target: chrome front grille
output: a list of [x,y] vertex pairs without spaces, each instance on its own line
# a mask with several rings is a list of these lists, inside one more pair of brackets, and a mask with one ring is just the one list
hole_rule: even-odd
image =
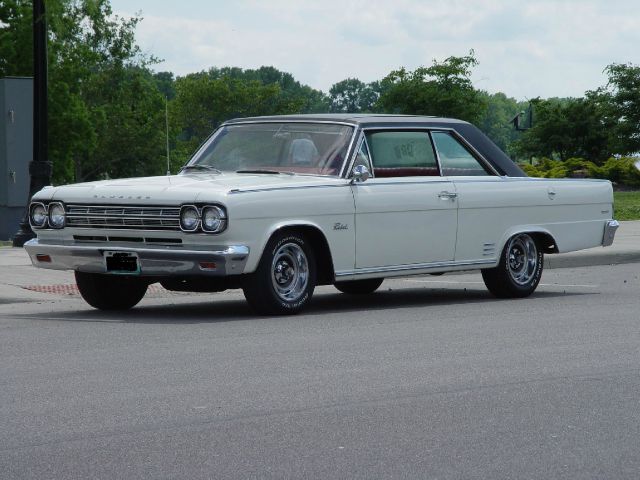
[[116,229],[133,229],[175,231],[180,231],[180,207],[158,206],[116,206],[78,205],[66,205],[66,226],[77,228]]

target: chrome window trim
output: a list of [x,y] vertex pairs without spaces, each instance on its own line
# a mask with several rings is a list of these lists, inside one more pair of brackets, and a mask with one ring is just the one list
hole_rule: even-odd
[[[430,131],[430,137],[432,132],[444,132],[448,133],[466,149],[468,150],[472,157],[474,157],[476,161],[486,168],[490,170],[489,176],[493,175],[496,176],[501,176],[489,161],[483,156],[461,135],[454,129],[444,128],[432,128]],[[432,138],[434,149],[437,154],[437,147]]]
[[349,179],[353,176],[351,175],[353,168],[354,168],[358,153],[363,144],[364,144],[367,150],[369,162],[369,169],[371,174],[371,178],[375,178],[373,171],[373,167],[372,160],[370,152],[364,131],[360,128],[358,137],[355,148],[351,157],[348,162],[345,163],[349,166],[345,172],[345,178]]
[[228,122],[223,123],[212,132],[200,145],[194,152],[189,161],[183,166],[191,165],[194,158],[216,137],[223,127],[227,127],[250,124],[265,124],[282,123],[313,124],[336,125],[347,126],[353,129],[341,168],[338,174],[332,175],[326,175],[316,174],[318,175],[306,174],[310,176],[318,176],[332,178],[345,178],[345,166],[353,153],[353,145],[360,129],[358,123],[354,123],[343,121],[315,120],[300,120],[275,119],[271,120],[250,120],[246,121]]
[[[461,135],[452,127],[441,127],[427,126],[423,127],[419,126],[377,126],[375,127],[362,127],[361,129],[363,133],[370,130],[379,131],[395,130],[416,131],[425,131],[429,132],[429,136],[438,162],[439,162],[439,155],[430,134],[432,132],[441,131],[449,133],[465,147],[469,150],[473,157],[480,163],[491,171],[494,176],[502,177],[489,161],[481,154]],[[439,165],[440,169],[439,175],[443,177],[442,172],[441,165]]]

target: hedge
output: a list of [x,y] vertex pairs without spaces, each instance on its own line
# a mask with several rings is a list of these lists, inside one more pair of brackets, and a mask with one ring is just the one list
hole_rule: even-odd
[[640,187],[640,159],[631,157],[611,157],[604,164],[600,166],[590,161],[579,158],[571,158],[565,161],[561,161],[544,158],[540,159],[535,165],[525,164],[520,165],[529,176],[547,178],[594,178],[607,179],[616,184],[631,187]]

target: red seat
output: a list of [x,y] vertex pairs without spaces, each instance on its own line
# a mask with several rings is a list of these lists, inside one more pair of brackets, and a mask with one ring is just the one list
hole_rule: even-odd
[[395,168],[381,167],[383,168],[376,167],[374,170],[374,175],[379,178],[398,177],[421,176],[438,176],[439,174],[436,167],[401,167]]

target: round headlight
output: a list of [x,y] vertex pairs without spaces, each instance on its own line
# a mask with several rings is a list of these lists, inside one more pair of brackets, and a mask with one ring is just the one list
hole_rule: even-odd
[[31,209],[30,218],[31,224],[33,227],[40,228],[44,226],[46,222],[47,218],[46,210],[43,204],[38,203],[32,205]]
[[203,209],[202,220],[202,227],[204,231],[211,232],[217,232],[223,229],[225,220],[225,214],[223,210],[219,207],[215,206],[208,206]]
[[181,228],[186,231],[192,231],[197,230],[200,218],[198,211],[196,207],[192,206],[187,206],[182,208],[180,216],[180,220]]
[[63,228],[65,224],[65,211],[63,205],[60,203],[51,203],[49,206],[49,225],[53,228]]

